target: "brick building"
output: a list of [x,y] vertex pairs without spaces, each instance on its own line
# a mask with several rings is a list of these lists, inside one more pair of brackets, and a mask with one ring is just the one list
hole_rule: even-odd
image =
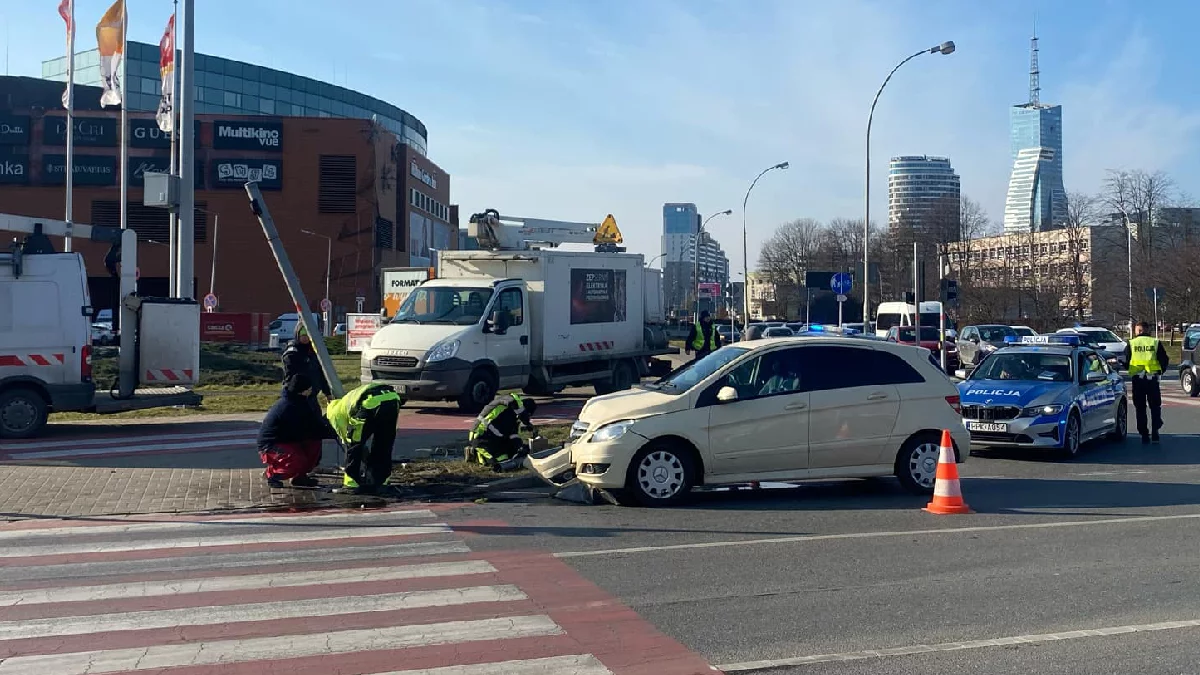
[[[379,270],[384,267],[426,265],[430,248],[456,248],[458,227],[451,220],[448,174],[378,123],[361,119],[204,114],[196,116],[195,268],[197,296],[209,292],[213,274],[221,312],[286,312],[292,304],[262,231],[250,208],[243,186],[248,176],[256,177],[305,292],[315,307],[325,291],[327,245],[331,245],[330,294],[337,315],[354,309],[356,296],[366,296],[366,309],[379,307]],[[0,212],[59,219],[64,215],[65,114],[58,102],[62,84],[29,78],[0,78]],[[111,227],[119,224],[119,110],[98,110],[99,89],[76,86],[74,221]],[[142,174],[166,169],[170,144],[156,126],[152,113],[130,112],[128,223],[139,235],[139,292],[146,296],[167,295],[168,212],[142,205]],[[106,248],[77,239],[73,248],[84,254],[97,308],[112,307],[116,284],[103,267]]]

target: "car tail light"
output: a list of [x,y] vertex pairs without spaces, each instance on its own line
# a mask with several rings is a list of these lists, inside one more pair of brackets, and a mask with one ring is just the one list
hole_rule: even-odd
[[86,382],[91,380],[92,376],[92,346],[85,344],[81,350],[81,381]]
[[961,408],[960,397],[957,395],[945,397],[946,402],[954,409],[956,413],[961,415]]

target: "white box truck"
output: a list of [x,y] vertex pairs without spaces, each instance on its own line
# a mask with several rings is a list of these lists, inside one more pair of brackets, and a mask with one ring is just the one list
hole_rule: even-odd
[[661,272],[646,268],[642,255],[613,252],[574,252],[551,250],[519,251],[439,251],[439,277],[418,285],[388,324],[379,329],[362,355],[362,381],[386,381],[412,400],[456,400],[463,411],[476,412],[500,390],[520,388],[531,394],[550,394],[571,385],[591,384],[599,394],[630,388],[643,377],[670,364],[651,357],[673,353],[662,326]]

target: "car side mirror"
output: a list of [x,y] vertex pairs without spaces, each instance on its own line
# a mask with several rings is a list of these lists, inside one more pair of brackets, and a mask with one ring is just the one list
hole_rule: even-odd
[[730,386],[724,386],[717,392],[717,400],[721,403],[729,403],[737,401],[739,397],[736,389]]
[[494,311],[485,325],[485,331],[497,335],[504,335],[507,331],[507,313],[499,311]]
[[958,369],[954,371],[954,376],[959,379],[965,380],[968,376],[967,370],[963,369]]
[[1097,382],[1102,382],[1107,380],[1107,374],[1102,371],[1088,371],[1085,376],[1085,381],[1090,383]]
[[977,344],[979,343],[980,339],[977,337],[971,337],[969,340],[974,343]]

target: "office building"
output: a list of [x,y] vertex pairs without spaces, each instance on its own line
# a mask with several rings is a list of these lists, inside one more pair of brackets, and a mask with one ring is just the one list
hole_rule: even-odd
[[901,156],[892,158],[889,163],[888,186],[889,209],[888,214],[889,227],[894,229],[903,226],[911,227],[919,238],[940,242],[954,241],[960,238],[959,218],[961,195],[960,177],[955,172],[948,158],[927,156]]
[[[668,203],[663,205],[663,231],[661,243],[661,263],[664,276],[664,299],[668,310],[677,316],[692,313],[696,302],[698,283],[718,283],[723,290],[729,279],[729,266],[728,259],[718,242],[708,233],[697,237],[702,224],[701,216],[694,203]],[[717,309],[716,303],[710,302],[701,309]],[[697,265],[697,242],[698,237],[700,241],[698,249],[699,260]]]
[[1011,154],[1012,168],[1005,205],[1003,224],[1005,233],[1037,232],[1060,227],[1065,223],[1067,215],[1066,193],[1063,180],[1062,129],[1062,107],[1040,102],[1040,93],[1037,36],[1031,42],[1030,98],[1028,102],[1014,106],[1010,111]]

